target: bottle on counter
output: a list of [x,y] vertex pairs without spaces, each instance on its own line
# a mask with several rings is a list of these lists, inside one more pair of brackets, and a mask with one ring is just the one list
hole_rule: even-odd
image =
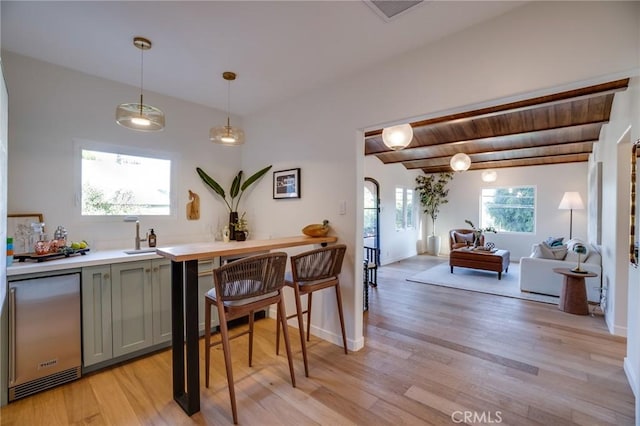
[[67,236],[68,234],[66,229],[62,226],[58,226],[54,233],[54,240],[57,240],[57,243],[59,247],[64,247],[66,246]]
[[154,228],[150,229],[150,232],[148,236],[148,243],[149,247],[156,247],[156,235],[154,232]]

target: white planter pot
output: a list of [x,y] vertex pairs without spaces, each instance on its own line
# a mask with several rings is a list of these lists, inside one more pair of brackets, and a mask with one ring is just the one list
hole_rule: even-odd
[[439,254],[441,246],[441,237],[436,235],[429,235],[427,238],[427,253],[433,255],[437,256]]

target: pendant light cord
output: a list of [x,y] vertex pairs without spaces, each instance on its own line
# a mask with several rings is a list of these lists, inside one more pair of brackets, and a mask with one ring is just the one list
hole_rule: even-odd
[[230,127],[230,90],[231,80],[228,80],[228,88],[227,107],[228,114],[227,118],[227,127]]
[[140,81],[141,79],[140,86],[141,90],[140,97],[140,116],[142,116],[143,112],[143,78],[144,58],[144,49],[140,47],[141,55],[141,66]]

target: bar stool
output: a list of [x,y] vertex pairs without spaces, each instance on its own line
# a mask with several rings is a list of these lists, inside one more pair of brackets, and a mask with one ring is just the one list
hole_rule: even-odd
[[[331,287],[335,288],[344,349],[345,354],[348,354],[344,321],[339,279],[346,248],[342,243],[309,251],[291,257],[291,276],[287,273],[285,284],[293,289],[295,294],[296,314],[285,317],[289,319],[297,316],[305,371],[305,376],[309,376],[303,317],[303,313],[307,313],[307,331],[306,341],[309,341],[311,317],[312,299],[313,292]],[[307,309],[303,311],[301,301],[302,295],[307,295]],[[277,333],[276,353],[279,353],[279,327]],[[286,331],[286,320],[284,323]]]
[[[273,304],[277,304],[278,312],[278,320],[284,328],[284,337],[292,385],[296,386],[289,338],[285,319],[286,315],[282,295],[287,256],[284,251],[248,257],[229,263],[213,271],[214,277],[214,287],[205,295],[205,359],[206,387],[209,388],[210,364],[210,348],[222,343],[234,424],[238,424],[230,345],[230,340],[245,334],[249,334],[249,367],[252,363],[254,311],[266,308]],[[249,329],[233,336],[229,336],[227,321],[242,317],[249,315]],[[214,304],[217,308],[220,325],[221,340],[211,344],[211,309]],[[278,337],[280,325],[277,325]]]

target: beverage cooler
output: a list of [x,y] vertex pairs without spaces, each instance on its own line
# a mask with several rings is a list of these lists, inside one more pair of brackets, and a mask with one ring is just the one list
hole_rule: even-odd
[[81,317],[80,270],[71,272],[67,270],[57,275],[51,273],[9,278],[9,401],[13,401],[52,387],[77,379],[81,376]]

